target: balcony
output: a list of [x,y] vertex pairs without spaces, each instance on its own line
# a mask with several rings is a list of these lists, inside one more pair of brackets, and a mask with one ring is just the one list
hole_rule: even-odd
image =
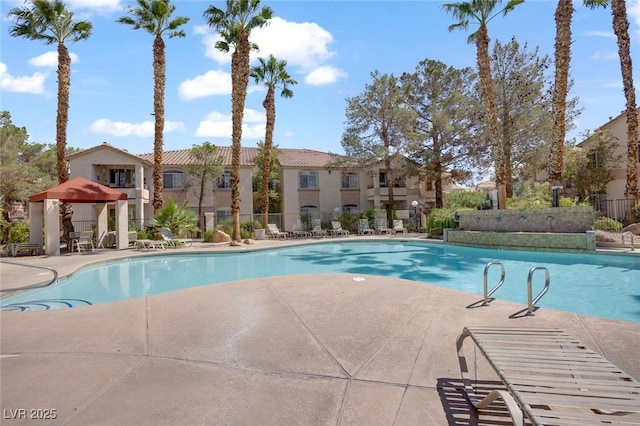
[[[376,197],[380,197],[384,199],[388,198],[389,193],[389,189],[386,187],[381,187],[377,188],[367,188],[367,199],[371,201]],[[399,200],[406,199],[407,195],[407,190],[406,186],[401,186],[399,187],[393,187],[393,193],[394,199]]]

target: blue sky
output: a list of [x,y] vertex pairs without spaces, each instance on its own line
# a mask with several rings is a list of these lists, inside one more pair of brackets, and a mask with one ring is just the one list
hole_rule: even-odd
[[[281,148],[306,148],[343,154],[340,142],[344,125],[345,99],[362,93],[374,70],[385,73],[413,72],[418,62],[427,58],[441,61],[455,67],[475,66],[475,46],[467,44],[468,31],[448,32],[448,26],[454,22],[437,1],[316,1],[312,0],[262,1],[275,11],[269,26],[254,32],[251,39],[262,48],[254,57],[273,55],[288,62],[288,70],[298,84],[293,86],[294,98],[276,98],[277,115],[274,142]],[[117,23],[118,18],[125,15],[124,7],[135,3],[119,0],[66,0],[76,19],[88,19],[94,24],[93,35],[87,40],[67,45],[73,57],[67,142],[71,147],[86,148],[105,142],[134,153],[147,153],[153,150],[152,84],[152,36],[144,31]],[[206,24],[202,13],[211,4],[224,9],[224,1],[175,0],[176,16],[191,17],[185,28],[186,38],[166,39],[167,69],[164,150],[189,148],[206,140],[223,147],[231,144],[230,57],[214,50],[216,35]],[[0,0],[1,29],[0,36],[0,109],[10,111],[14,125],[27,127],[32,142],[55,143],[57,48],[37,41],[9,37],[7,15],[11,7],[23,4],[22,0]],[[583,112],[571,137],[598,127],[625,109],[615,36],[612,31],[610,10],[588,10],[575,0],[571,73],[575,83],[572,94],[579,97]],[[505,43],[513,37],[532,50],[539,46],[540,54],[553,57],[555,0],[528,0],[506,17],[498,16],[489,25],[490,38]],[[253,146],[264,137],[264,89],[250,82],[246,104],[243,146]],[[640,86],[640,0],[627,0],[636,88]]]

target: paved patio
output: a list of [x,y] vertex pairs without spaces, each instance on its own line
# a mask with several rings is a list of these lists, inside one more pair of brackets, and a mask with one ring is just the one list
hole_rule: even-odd
[[[0,360],[2,425],[27,423],[81,425],[167,424],[300,425],[486,425],[505,424],[506,411],[499,408],[478,418],[462,396],[454,341],[465,325],[544,326],[564,328],[636,378],[640,378],[640,328],[637,322],[614,321],[544,309],[529,318],[509,319],[524,306],[497,300],[489,307],[469,308],[480,296],[399,279],[369,275],[315,274],[263,278],[191,289],[108,304],[62,310],[29,313],[1,312]],[[140,255],[134,250],[104,251],[87,254],[10,259],[55,267],[65,276],[84,264]],[[41,281],[44,277],[3,263],[0,268],[3,287]],[[495,381],[495,377],[478,352],[477,365],[479,381]],[[31,409],[55,410],[55,419],[47,422],[30,419]],[[283,241],[260,241],[249,249],[287,244]],[[196,245],[179,250],[230,250],[229,246],[208,248]],[[26,420],[9,419],[23,408]]]

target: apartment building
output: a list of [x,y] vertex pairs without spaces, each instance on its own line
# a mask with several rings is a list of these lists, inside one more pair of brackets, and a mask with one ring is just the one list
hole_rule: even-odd
[[[414,176],[393,184],[394,206],[389,205],[389,184],[383,163],[373,164],[367,167],[337,166],[336,158],[332,154],[308,149],[294,149],[280,148],[276,159],[279,174],[278,183],[281,193],[281,227],[287,230],[292,229],[303,214],[323,218],[342,212],[356,213],[375,208],[384,210],[393,207],[400,218],[408,219],[409,211],[413,212],[412,202],[416,200],[421,207],[427,206],[434,197],[429,185]],[[68,159],[72,177],[81,176],[128,194],[128,218],[144,225],[153,217],[153,186],[152,181],[153,153],[136,155],[105,142],[99,145],[70,155]],[[189,207],[197,208],[200,189],[186,168],[194,162],[189,149],[163,152],[163,200],[173,199],[180,204],[186,200]],[[203,204],[205,212],[215,215],[218,220],[229,218],[231,214],[231,147],[220,146],[217,153],[226,171],[217,179],[208,181],[204,190]],[[242,147],[240,169],[240,220],[251,220],[259,209],[259,194],[254,191],[253,180],[259,172],[256,162],[259,152],[256,147]],[[74,220],[92,220],[95,216],[95,206],[84,204],[74,206]],[[409,161],[404,158],[396,161]]]

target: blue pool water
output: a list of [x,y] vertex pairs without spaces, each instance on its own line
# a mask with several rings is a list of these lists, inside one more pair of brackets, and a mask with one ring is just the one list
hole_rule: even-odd
[[[640,322],[640,258],[633,256],[496,250],[407,241],[338,241],[237,253],[198,253],[177,251],[169,255],[140,257],[85,268],[48,288],[33,290],[2,300],[2,308],[6,310],[26,310],[49,309],[104,303],[162,293],[187,288],[266,276],[317,273],[346,273],[384,275],[423,282],[483,295],[483,271],[488,262],[499,261],[504,265],[506,272],[505,285],[495,293],[494,297],[527,305],[526,284],[529,271],[533,266],[545,266],[550,272],[550,290],[537,305],[541,307],[616,319]],[[545,275],[543,270],[533,274],[534,296],[543,288]],[[488,283],[491,288],[500,279],[500,267],[489,268]]]

